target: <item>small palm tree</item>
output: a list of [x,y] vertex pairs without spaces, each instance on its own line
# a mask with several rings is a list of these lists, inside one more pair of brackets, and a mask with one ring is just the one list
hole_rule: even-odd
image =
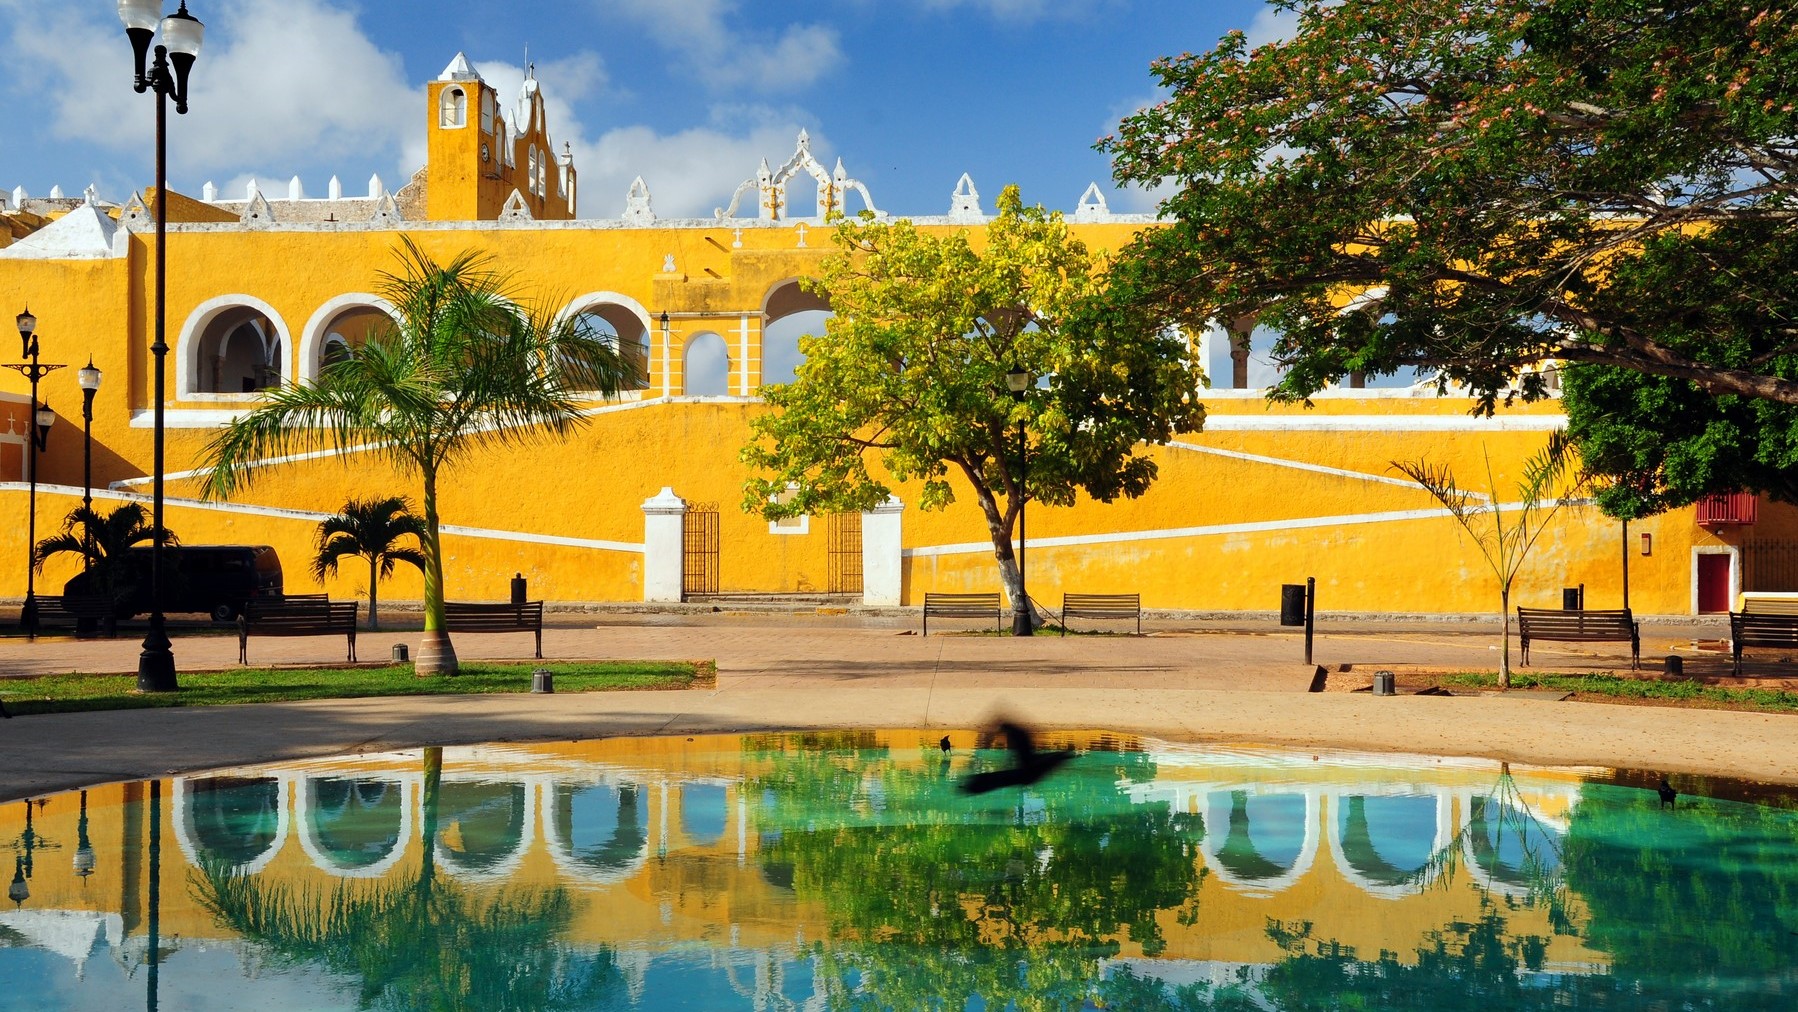
[[[104,515],[89,507],[77,507],[65,517],[60,532],[37,543],[33,550],[33,563],[40,573],[49,557],[66,553],[82,557],[85,561],[82,589],[84,593],[100,596],[117,606],[129,600],[136,593],[139,571],[129,558],[129,549],[137,545],[153,543],[155,531],[143,506],[130,501]],[[173,532],[165,532],[163,542],[166,546],[180,544]]]
[[340,560],[351,557],[367,559],[370,571],[368,590],[369,601],[368,625],[371,630],[379,630],[377,580],[391,577],[396,562],[407,562],[424,573],[427,562],[420,548],[396,545],[399,539],[410,536],[422,545],[425,534],[424,521],[411,513],[412,503],[404,497],[391,496],[383,499],[351,500],[346,502],[339,513],[320,522],[316,535],[312,574],[319,583],[337,572]]
[[586,399],[618,393],[634,382],[634,367],[579,317],[526,310],[508,277],[494,270],[490,256],[467,252],[439,264],[409,238],[402,238],[399,271],[384,276],[379,292],[393,307],[393,324],[370,336],[357,352],[324,368],[316,381],[287,386],[268,392],[266,403],[223,428],[206,449],[205,495],[224,498],[249,482],[262,461],[302,449],[362,450],[382,458],[420,481],[423,533],[425,622],[415,671],[421,675],[456,675],[458,662],[445,625],[443,565],[437,492],[439,482],[473,449],[567,435],[587,420],[581,409]]

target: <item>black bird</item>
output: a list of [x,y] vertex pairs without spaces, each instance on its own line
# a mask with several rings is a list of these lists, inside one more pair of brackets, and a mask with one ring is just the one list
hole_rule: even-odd
[[967,794],[979,794],[1009,786],[1024,786],[1035,783],[1073,757],[1075,753],[1073,748],[1051,752],[1037,752],[1028,731],[1015,723],[1001,722],[999,727],[1014,758],[1014,765],[1003,769],[972,774],[963,781],[961,788]]
[[1666,778],[1662,777],[1657,788],[1662,808],[1669,808],[1675,807],[1678,792],[1668,782]]
[[945,735],[939,741],[939,748],[945,753],[950,752],[952,747],[949,736]]

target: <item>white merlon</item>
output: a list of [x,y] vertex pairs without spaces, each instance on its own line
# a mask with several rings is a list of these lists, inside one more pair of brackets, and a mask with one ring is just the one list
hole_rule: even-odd
[[214,202],[218,199],[218,190],[214,182],[209,180],[203,185],[202,192],[202,200],[209,203]]
[[21,185],[15,187],[12,192],[12,196],[13,206],[22,209],[24,202],[28,199],[28,195],[24,187]]
[[251,177],[246,184],[245,197],[246,200],[255,200],[260,194],[259,187],[255,178]]
[[377,199],[382,196],[385,191],[380,176],[376,174],[370,176],[369,185],[369,191],[368,196],[372,199]]
[[84,203],[91,205],[97,205],[101,202],[98,190],[96,184],[91,183],[83,190],[83,197]]
[[304,199],[304,195],[302,183],[299,176],[295,175],[290,180],[288,187],[288,199],[295,201]]
[[329,181],[327,190],[328,198],[332,200],[337,200],[342,198],[342,188],[339,178],[334,174]]
[[55,200],[64,199],[64,193],[62,189],[59,185],[53,185],[49,194],[49,199]]

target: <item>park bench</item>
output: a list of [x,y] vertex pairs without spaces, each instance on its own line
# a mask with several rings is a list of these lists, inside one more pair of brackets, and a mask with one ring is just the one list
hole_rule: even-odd
[[480,603],[445,601],[445,631],[450,633],[465,632],[492,632],[529,631],[535,634],[535,658],[542,658],[543,602],[497,603]]
[[1745,646],[1770,647],[1798,650],[1798,614],[1759,611],[1730,612],[1731,642],[1733,661],[1733,675],[1740,676],[1742,672],[1742,651]]
[[1082,594],[1066,593],[1061,614],[1061,633],[1065,637],[1068,617],[1100,619],[1135,620],[1137,635],[1141,634],[1140,594]]
[[106,622],[114,617],[114,608],[107,598],[94,595],[65,596],[34,596],[37,613],[37,626],[39,630],[48,627],[68,627],[80,634],[88,634],[95,630],[105,628]]
[[359,601],[332,602],[322,593],[263,599],[252,599],[237,619],[240,664],[247,664],[247,642],[251,634],[262,636],[300,636],[344,634],[347,639],[347,661],[356,661],[355,647]]
[[928,624],[931,617],[946,618],[994,618],[998,630],[1003,628],[999,593],[987,593],[967,594],[926,592],[924,596],[923,623],[923,634],[928,636]]
[[1571,610],[1537,609],[1517,607],[1522,664],[1529,665],[1529,646],[1532,639],[1569,642],[1629,642],[1632,652],[1632,670],[1639,668],[1639,626],[1633,619],[1629,609],[1613,610]]

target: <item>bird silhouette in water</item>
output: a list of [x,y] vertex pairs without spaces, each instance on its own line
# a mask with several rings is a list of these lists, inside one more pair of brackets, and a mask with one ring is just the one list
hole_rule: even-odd
[[1006,787],[1034,784],[1072,758],[1075,753],[1072,748],[1050,752],[1038,752],[1028,731],[1013,722],[1000,722],[999,729],[1004,735],[1013,759],[1013,765],[1003,769],[973,773],[962,782],[961,789],[967,794],[980,794]]
[[952,747],[949,735],[944,735],[939,742],[940,749],[945,753],[951,752]]
[[1672,808],[1676,806],[1677,791],[1668,782],[1664,775],[1660,780],[1657,788],[1662,808]]

